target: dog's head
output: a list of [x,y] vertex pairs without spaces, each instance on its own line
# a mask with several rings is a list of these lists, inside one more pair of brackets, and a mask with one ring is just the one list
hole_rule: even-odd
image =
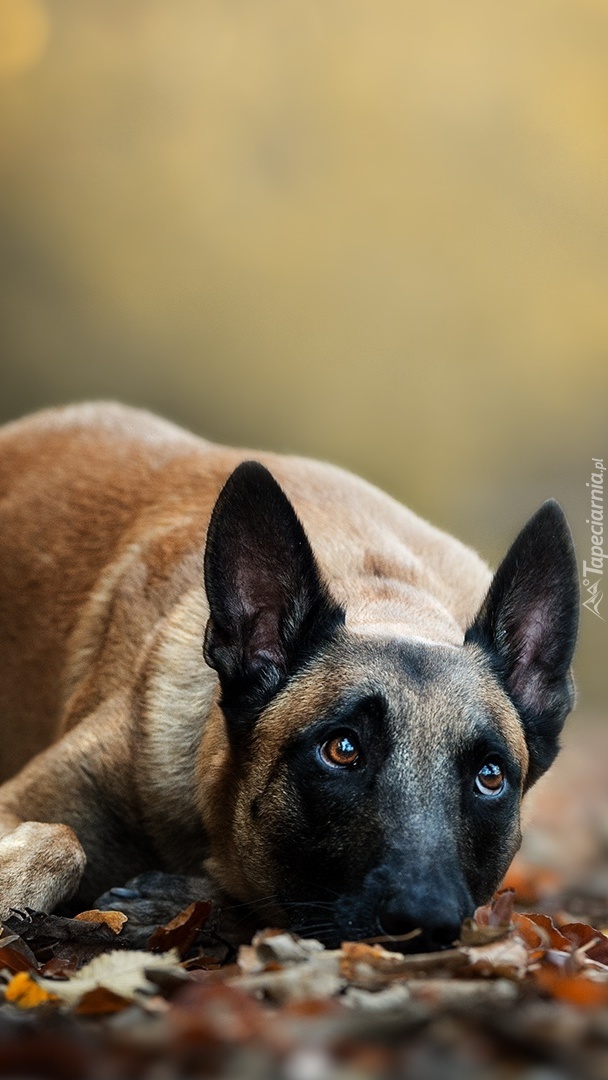
[[574,700],[570,667],[577,629],[578,587],[572,543],[562,511],[555,502],[545,503],[519,534],[497,572],[483,604],[460,647],[352,632],[320,573],[307,536],[290,502],[265,467],[250,461],[236,468],[220,495],[209,527],[204,574],[210,611],[204,655],[219,676],[225,728],[206,777],[204,805],[211,846],[209,869],[224,889],[241,901],[260,903],[260,924],[282,919],[293,928],[331,943],[347,938],[403,935],[420,928],[415,947],[433,947],[453,941],[463,918],[492,896],[520,843],[519,811],[522,795],[556,757],[560,731]]

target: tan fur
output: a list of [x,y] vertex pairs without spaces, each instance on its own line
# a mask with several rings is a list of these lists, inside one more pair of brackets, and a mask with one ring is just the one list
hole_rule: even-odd
[[[287,739],[313,717],[322,715],[335,699],[346,682],[346,674],[324,664],[317,664],[303,676],[294,680],[288,689],[269,706],[257,724],[250,757],[251,767],[245,781],[237,785],[233,783],[232,766],[222,718],[219,709],[213,711],[202,741],[198,767],[199,789],[202,794],[201,809],[211,841],[211,854],[208,867],[212,875],[230,893],[238,897],[267,895],[275,891],[280,868],[268,862],[266,838],[259,828],[253,829],[249,811],[250,800],[259,792],[266,790],[271,772]],[[284,805],[279,781],[273,795],[279,816],[283,811]],[[271,834],[274,826],[271,813],[264,826]]]
[[[164,866],[201,868],[203,823],[211,837],[211,866],[221,882],[236,895],[247,893],[254,878],[260,895],[273,890],[273,868],[264,866],[263,840],[252,836],[244,806],[251,792],[238,788],[230,764],[215,674],[202,660],[201,647],[208,610],[201,581],[207,522],[222,484],[238,463],[253,456],[269,468],[297,510],[334,597],[346,606],[348,632],[370,639],[406,637],[458,647],[486,592],[491,573],[475,554],[364,481],[334,467],[304,459],[218,447],[145,413],[109,403],[51,410],[5,427],[0,434],[0,615],[3,627],[0,672],[0,707],[3,725],[0,805],[13,829],[20,821],[41,822],[39,838],[15,854],[16,832],[0,840],[0,885],[6,865],[23,883],[21,900],[47,906],[74,889],[82,869],[82,852],[70,825],[89,851],[115,845],[123,829],[124,853],[106,872],[91,870],[90,890],[104,887],[138,866],[137,838],[142,822]],[[336,692],[341,672],[320,670],[289,690],[289,709],[278,699],[261,719],[256,738],[259,756],[250,784],[260,787],[275,761],[283,739]],[[491,705],[520,760],[526,760],[525,743],[516,719],[501,700]],[[66,867],[60,886],[50,860],[45,827]],[[106,821],[99,812],[99,792],[118,820]],[[81,772],[86,759],[93,774]]]
[[499,692],[494,682],[486,677],[483,694],[487,704],[488,714],[493,716],[497,719],[499,728],[516,759],[521,763],[522,771],[522,785],[525,780],[529,763],[529,753],[521,724],[514,707],[503,694]]

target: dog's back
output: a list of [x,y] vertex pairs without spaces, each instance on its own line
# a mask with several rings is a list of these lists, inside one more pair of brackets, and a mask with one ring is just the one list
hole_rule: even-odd
[[[252,456],[270,468],[297,510],[335,597],[346,604],[350,624],[370,631],[401,627],[410,635],[457,644],[478,608],[491,576],[474,552],[424,522],[378,490],[342,470],[304,459],[228,449],[210,444],[144,412],[108,403],[51,410],[6,426],[0,434],[0,711],[4,729],[0,777],[6,777],[92,706],[90,695],[129,685],[136,676],[138,656],[157,619],[189,588],[201,588],[203,551],[207,524],[218,493],[231,470],[241,461]],[[87,672],[105,648],[104,659],[89,687]]]

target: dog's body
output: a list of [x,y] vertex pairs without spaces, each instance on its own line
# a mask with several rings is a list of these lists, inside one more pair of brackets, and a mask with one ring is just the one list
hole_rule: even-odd
[[576,629],[576,570],[560,510],[546,503],[506,558],[479,616],[492,576],[479,557],[363,481],[327,465],[292,457],[252,454],[212,445],[148,414],[108,404],[49,411],[5,427],[0,436],[0,762],[6,781],[0,789],[0,907],[52,907],[77,891],[81,903],[143,870],[162,869],[182,874],[208,873],[220,894],[248,904],[273,897],[269,916],[311,931],[323,918],[340,936],[405,931],[419,924],[452,938],[461,918],[495,889],[519,843],[518,808],[521,794],[556,755],[558,733],[572,702],[569,669]]

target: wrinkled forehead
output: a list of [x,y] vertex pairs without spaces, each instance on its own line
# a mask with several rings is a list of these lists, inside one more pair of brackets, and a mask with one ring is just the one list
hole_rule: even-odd
[[514,708],[497,683],[482,653],[473,646],[458,647],[400,638],[371,639],[346,634],[295,678],[269,707],[261,719],[259,728],[268,750],[272,744],[278,753],[281,744],[316,720],[335,717],[338,722],[348,717],[348,712],[375,700],[382,705],[384,721],[394,741],[426,755],[433,745],[445,745],[446,741],[464,745],[474,737],[491,730],[502,738],[513,755],[525,766],[527,751],[522,728]]
[[447,733],[454,740],[466,740],[474,732],[488,725],[499,731],[515,752],[520,752],[523,741],[523,733],[515,710],[499,686],[482,652],[472,647],[437,644],[414,640],[395,640],[387,639],[380,646],[364,641],[359,645],[366,657],[366,670],[369,678],[386,696],[389,720],[396,733],[406,730],[413,721],[417,741],[426,738],[431,741]]
[[[387,719],[395,745],[400,746],[404,763],[415,767],[420,775],[428,773],[433,761],[443,759],[446,749],[465,754],[483,744],[493,744],[495,749],[505,749],[527,771],[528,753],[522,726],[515,708],[499,685],[483,653],[475,647],[440,645],[410,641],[388,641],[384,643],[383,671],[388,704]],[[377,677],[380,669],[370,660],[370,669]]]

